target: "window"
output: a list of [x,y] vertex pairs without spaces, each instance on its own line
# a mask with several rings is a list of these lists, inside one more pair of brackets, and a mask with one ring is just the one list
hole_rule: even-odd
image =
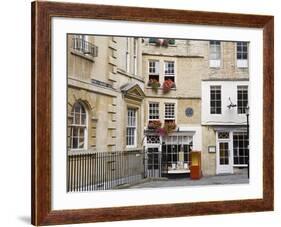
[[158,120],[159,118],[159,103],[149,103],[149,120]]
[[174,75],[175,74],[174,71],[174,61],[165,61],[165,75]]
[[147,140],[147,144],[160,144],[160,137],[157,135],[147,135],[146,140]]
[[165,103],[165,120],[174,120],[175,118],[175,103]]
[[136,109],[128,108],[127,116],[127,120],[126,137],[126,143],[127,147],[136,147],[136,134],[137,124],[136,113]]
[[98,47],[93,44],[89,42],[88,41],[88,36],[86,35],[74,35],[72,41],[72,47],[73,49],[81,54],[86,55],[88,55],[92,57],[97,57],[98,55]]
[[169,79],[173,81],[174,83],[175,81],[175,65],[174,61],[165,61],[164,64],[164,73],[165,75],[164,80],[169,80]]
[[129,46],[129,38],[126,38],[126,71],[129,72],[130,70],[130,61]]
[[211,86],[210,89],[210,113],[213,114],[221,114],[221,86]]
[[229,163],[229,143],[227,142],[220,142],[219,145],[219,153],[220,165],[228,165]]
[[223,131],[222,132],[218,132],[218,139],[229,139],[229,132]]
[[159,61],[153,60],[149,60],[149,75],[159,75]]
[[153,60],[149,60],[149,81],[154,80],[158,81],[159,83],[159,61]]
[[237,110],[238,114],[245,114],[246,112],[245,110],[248,104],[248,86],[238,86],[237,89]]
[[248,147],[248,136],[246,132],[234,132],[233,135],[233,143],[234,161],[234,165],[247,165],[248,163],[248,156],[249,152]]
[[221,51],[221,42],[219,41],[210,41],[210,53],[209,66],[212,67],[216,68],[220,67]]
[[247,68],[248,66],[248,43],[246,42],[237,42],[236,45],[237,62],[237,67],[242,68]]
[[76,102],[73,107],[71,115],[72,116],[70,142],[70,148],[73,149],[86,149],[86,143],[87,135],[86,137],[87,127],[87,115],[85,109],[81,103],[77,102]]
[[133,54],[134,62],[134,75],[137,75],[137,53],[138,55],[137,50],[138,46],[137,43],[138,39],[136,38],[134,38],[134,43],[133,52],[134,56]]

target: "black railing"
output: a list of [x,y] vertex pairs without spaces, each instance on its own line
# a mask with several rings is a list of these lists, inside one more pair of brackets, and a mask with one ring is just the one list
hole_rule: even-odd
[[98,55],[98,47],[91,43],[84,40],[84,39],[76,37],[75,37],[71,40],[73,41],[72,46],[73,49],[83,54],[87,54],[93,57],[97,57]]
[[77,154],[73,153],[68,155],[67,166],[67,190],[68,192],[101,190],[112,189],[128,184],[128,185],[140,182],[144,177],[143,152],[137,150],[135,151],[104,152],[87,153],[83,154]]

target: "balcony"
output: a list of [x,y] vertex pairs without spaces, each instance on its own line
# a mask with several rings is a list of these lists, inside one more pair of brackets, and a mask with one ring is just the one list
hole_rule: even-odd
[[98,55],[98,47],[91,43],[83,39],[78,37],[74,37],[72,40],[72,46],[73,50],[74,50],[79,53],[88,56],[93,57],[97,57]]
[[169,39],[153,38],[149,38],[149,43],[152,44],[157,45],[155,46],[161,47],[159,46],[168,47],[170,45],[175,45],[175,39]]

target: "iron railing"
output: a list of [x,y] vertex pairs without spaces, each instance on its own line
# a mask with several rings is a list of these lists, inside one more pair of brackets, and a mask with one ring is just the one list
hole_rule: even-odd
[[78,37],[74,37],[72,40],[72,48],[77,51],[83,54],[87,54],[93,57],[97,57],[98,55],[98,47],[91,43],[83,39]]
[[143,152],[137,150],[132,151],[106,152],[100,152],[76,154],[74,152],[68,155],[67,166],[67,192],[102,190],[118,188],[120,186],[127,184],[132,184],[137,183],[144,178]]

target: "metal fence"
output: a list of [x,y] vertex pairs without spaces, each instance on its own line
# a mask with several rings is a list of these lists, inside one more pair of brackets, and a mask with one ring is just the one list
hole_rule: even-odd
[[93,57],[97,57],[98,55],[98,47],[91,43],[83,39],[78,37],[74,37],[72,40],[72,48],[84,54],[88,54],[92,56]]
[[138,150],[134,151],[103,152],[73,154],[69,154],[67,158],[67,190],[68,192],[101,190],[112,189],[125,184],[131,184],[139,182],[144,176],[143,152]]

